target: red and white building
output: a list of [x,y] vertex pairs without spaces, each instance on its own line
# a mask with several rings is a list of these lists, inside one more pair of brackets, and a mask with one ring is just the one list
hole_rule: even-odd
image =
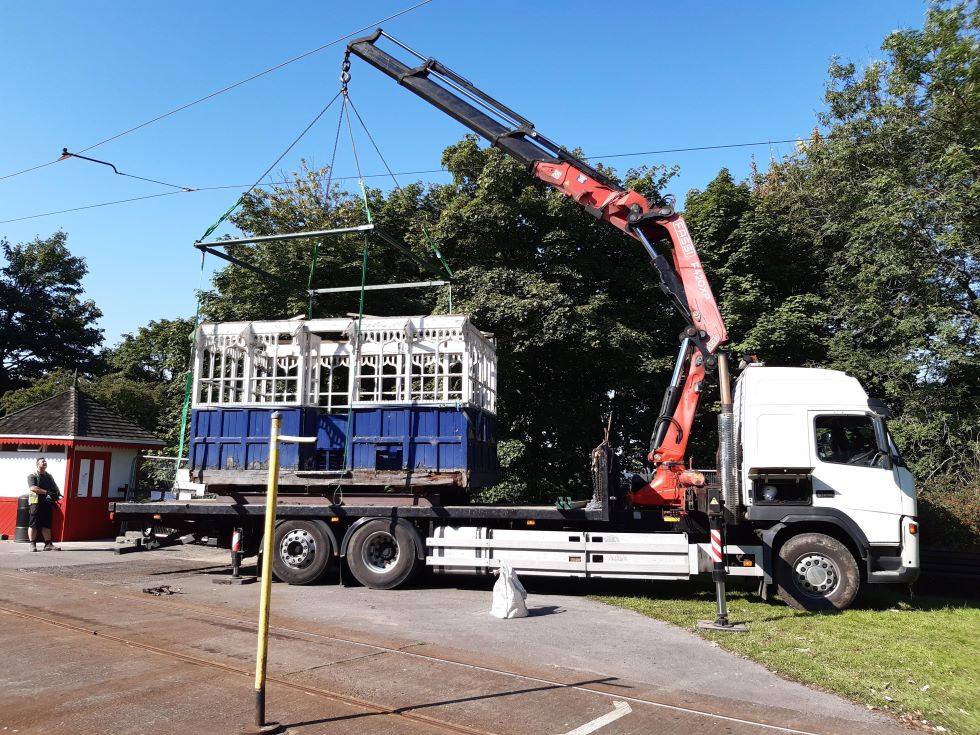
[[27,477],[35,471],[37,459],[42,456],[48,460],[48,470],[63,493],[54,513],[52,534],[55,541],[77,541],[112,537],[119,531],[109,519],[108,502],[123,498],[127,487],[135,487],[136,460],[140,453],[164,447],[165,443],[117,413],[97,403],[76,387],[0,418],[0,533],[14,537],[18,497],[28,493]]

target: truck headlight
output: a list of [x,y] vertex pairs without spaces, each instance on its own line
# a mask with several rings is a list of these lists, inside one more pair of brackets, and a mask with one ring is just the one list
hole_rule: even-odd
[[765,501],[772,502],[776,500],[778,495],[778,490],[776,486],[772,485],[765,485],[762,489],[762,497]]

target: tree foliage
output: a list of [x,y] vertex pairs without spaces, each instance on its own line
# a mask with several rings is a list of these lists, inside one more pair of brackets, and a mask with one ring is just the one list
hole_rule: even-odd
[[83,300],[81,282],[87,271],[84,259],[70,254],[66,244],[68,236],[62,231],[46,239],[38,238],[29,243],[13,245],[6,240],[0,240],[0,247],[6,262],[0,270],[0,396],[10,389],[25,386],[54,368],[71,366],[85,372],[96,367],[95,349],[103,342],[102,330],[93,324],[102,314],[91,300]]
[[75,384],[96,401],[168,442],[168,450],[174,450],[178,443],[186,372],[190,350],[189,338],[193,328],[193,319],[152,321],[134,334],[126,334],[118,346],[100,354],[100,370],[81,375],[73,369],[62,367],[53,370],[24,388],[9,391],[0,398],[0,410],[8,414],[65,391]]
[[[800,144],[798,152],[749,184],[735,184],[725,170],[703,190],[688,196],[688,216],[702,252],[739,351],[756,353],[771,364],[820,364],[853,374],[898,412],[891,427],[918,476],[927,514],[942,508],[949,516],[949,486],[959,486],[961,517],[976,535],[980,476],[980,371],[978,321],[980,282],[980,15],[976,3],[932,5],[923,29],[893,32],[883,43],[884,59],[862,70],[838,61],[831,65],[822,130]],[[935,530],[950,528],[936,517]]]

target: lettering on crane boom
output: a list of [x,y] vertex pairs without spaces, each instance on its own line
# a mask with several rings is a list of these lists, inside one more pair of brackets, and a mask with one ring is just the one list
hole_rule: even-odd
[[693,271],[696,287],[703,297],[707,299],[711,299],[711,293],[698,256],[692,238],[686,225],[682,220],[673,225],[678,238],[678,242]]

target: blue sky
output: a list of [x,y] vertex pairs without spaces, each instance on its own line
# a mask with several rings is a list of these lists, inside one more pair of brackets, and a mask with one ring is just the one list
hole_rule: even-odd
[[[893,29],[921,26],[927,6],[918,0],[650,3],[599,5],[591,2],[435,0],[384,24],[385,30],[425,55],[435,57],[525,117],[556,142],[594,156],[794,138],[810,133],[820,112],[828,62],[836,55],[862,66],[880,57],[880,42]],[[201,276],[195,241],[279,155],[337,92],[343,42],[84,153],[126,173],[182,186],[231,188],[172,194],[173,188],[113,175],[108,167],[73,159],[0,180],[0,237],[17,244],[65,230],[71,251],[87,260],[86,293],[102,310],[107,346],[153,319],[192,316]],[[63,147],[80,150],[414,5],[420,0],[253,2],[57,2],[5,3],[0,31],[0,101],[0,177],[55,160]],[[438,169],[441,149],[463,136],[464,128],[355,58],[349,93],[395,173]],[[792,151],[791,143],[755,147],[608,158],[619,171],[642,164],[680,165],[681,172],[670,188],[681,200],[689,189],[703,187],[725,166],[738,178],[747,177],[753,153],[761,166]],[[318,166],[329,162],[339,110],[334,106],[266,179],[296,170],[302,157]],[[357,145],[365,175],[385,172],[362,135]],[[355,176],[349,143],[341,142],[335,175]],[[446,175],[434,173],[399,179],[446,182]],[[141,197],[153,197],[108,207],[94,205]],[[82,207],[90,208],[46,216],[37,215]],[[214,235],[236,231],[227,225]],[[382,177],[368,182],[388,186]]]

